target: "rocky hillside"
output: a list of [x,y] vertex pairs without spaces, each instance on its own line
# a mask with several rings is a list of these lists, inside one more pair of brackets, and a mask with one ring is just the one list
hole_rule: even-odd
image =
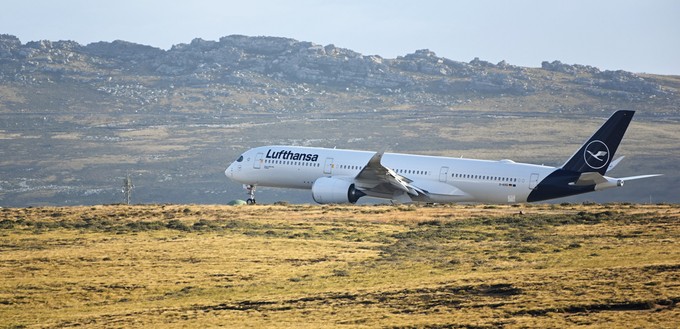
[[[376,127],[394,128],[394,122],[444,116],[456,118],[446,125],[471,123],[480,114],[557,118],[604,116],[616,109],[637,109],[639,118],[675,122],[680,118],[680,77],[638,74],[622,71],[603,71],[592,66],[564,64],[558,61],[543,62],[541,68],[524,68],[504,62],[494,64],[476,58],[469,62],[452,61],[426,49],[392,59],[358,53],[347,49],[284,38],[266,37],[226,36],[215,42],[199,39],[164,50],[123,41],[103,42],[81,45],[72,41],[44,41],[23,43],[12,35],[0,35],[0,144],[4,153],[0,165],[0,205],[43,203],[103,203],[119,201],[117,183],[126,171],[138,175],[141,202],[220,202],[231,197],[233,186],[226,187],[220,169],[244,148],[268,142],[360,147],[377,147],[394,138],[408,139],[395,151],[444,153],[448,150],[495,148],[491,145],[434,146],[422,147],[430,136],[396,134]],[[334,120],[357,120],[350,130],[338,127]],[[312,132],[294,134],[295,127],[311,124]],[[371,119],[370,134],[360,127]]]
[[[175,88],[199,86],[205,90],[206,101],[213,103],[230,92],[277,87],[281,89],[268,90],[285,103],[309,94],[308,90],[316,86],[351,91],[361,89],[374,94],[393,96],[392,103],[406,102],[399,94],[421,95],[415,99],[422,103],[433,102],[445,95],[450,105],[473,99],[510,95],[521,98],[536,95],[548,97],[569,94],[580,97],[579,106],[594,103],[625,106],[641,103],[654,108],[656,113],[677,112],[678,85],[656,76],[644,76],[622,71],[603,71],[591,66],[564,64],[558,61],[543,62],[540,69],[517,67],[504,62],[493,64],[476,58],[468,63],[438,57],[433,51],[423,50],[394,59],[364,55],[332,45],[325,46],[283,38],[264,37],[228,36],[216,41],[194,40],[189,44],[180,44],[167,51],[152,47],[121,41],[94,43],[84,46],[72,41],[45,41],[22,43],[15,36],[1,35],[0,40],[0,78],[3,86],[29,88],[47,84],[77,85],[84,90],[109,101],[149,106],[166,107],[165,100],[171,97]],[[567,104],[556,104],[553,109],[580,110]],[[3,102],[3,108],[11,109],[16,104]],[[174,107],[191,106],[191,99],[187,101]],[[297,104],[296,109],[305,109]],[[230,104],[221,104],[226,109]]]

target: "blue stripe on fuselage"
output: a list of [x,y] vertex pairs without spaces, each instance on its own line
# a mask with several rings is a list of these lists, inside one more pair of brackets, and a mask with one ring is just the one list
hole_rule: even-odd
[[581,174],[577,172],[560,169],[557,169],[540,182],[529,195],[526,202],[534,202],[563,197],[585,193],[594,191],[595,185],[582,186],[570,185],[570,183],[577,181]]

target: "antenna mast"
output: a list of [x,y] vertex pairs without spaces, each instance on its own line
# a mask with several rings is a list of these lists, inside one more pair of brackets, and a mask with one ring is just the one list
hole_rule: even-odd
[[128,172],[125,179],[124,177],[123,184],[123,188],[122,190],[124,197],[123,203],[124,201],[128,206],[130,203],[131,197],[134,186],[130,177],[130,175]]

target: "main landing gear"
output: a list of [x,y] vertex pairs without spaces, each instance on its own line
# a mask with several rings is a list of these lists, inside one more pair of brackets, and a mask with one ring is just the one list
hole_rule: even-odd
[[249,197],[246,201],[246,202],[248,205],[252,205],[256,204],[255,195],[256,186],[254,185],[243,185],[243,187],[247,190]]

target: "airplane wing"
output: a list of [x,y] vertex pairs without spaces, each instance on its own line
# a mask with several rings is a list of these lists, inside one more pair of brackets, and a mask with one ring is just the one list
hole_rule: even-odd
[[654,174],[634,176],[619,178],[615,178],[604,176],[597,172],[585,172],[580,175],[577,181],[570,183],[570,185],[581,186],[596,185],[596,189],[598,185],[615,185],[622,186],[625,181],[641,179],[662,176],[662,174]]
[[378,152],[369,160],[367,164],[354,179],[357,188],[369,195],[384,197],[391,197],[400,195],[405,196],[412,196],[427,195],[428,192],[412,184],[414,182],[408,178],[398,174],[393,170],[380,164],[384,152]]

